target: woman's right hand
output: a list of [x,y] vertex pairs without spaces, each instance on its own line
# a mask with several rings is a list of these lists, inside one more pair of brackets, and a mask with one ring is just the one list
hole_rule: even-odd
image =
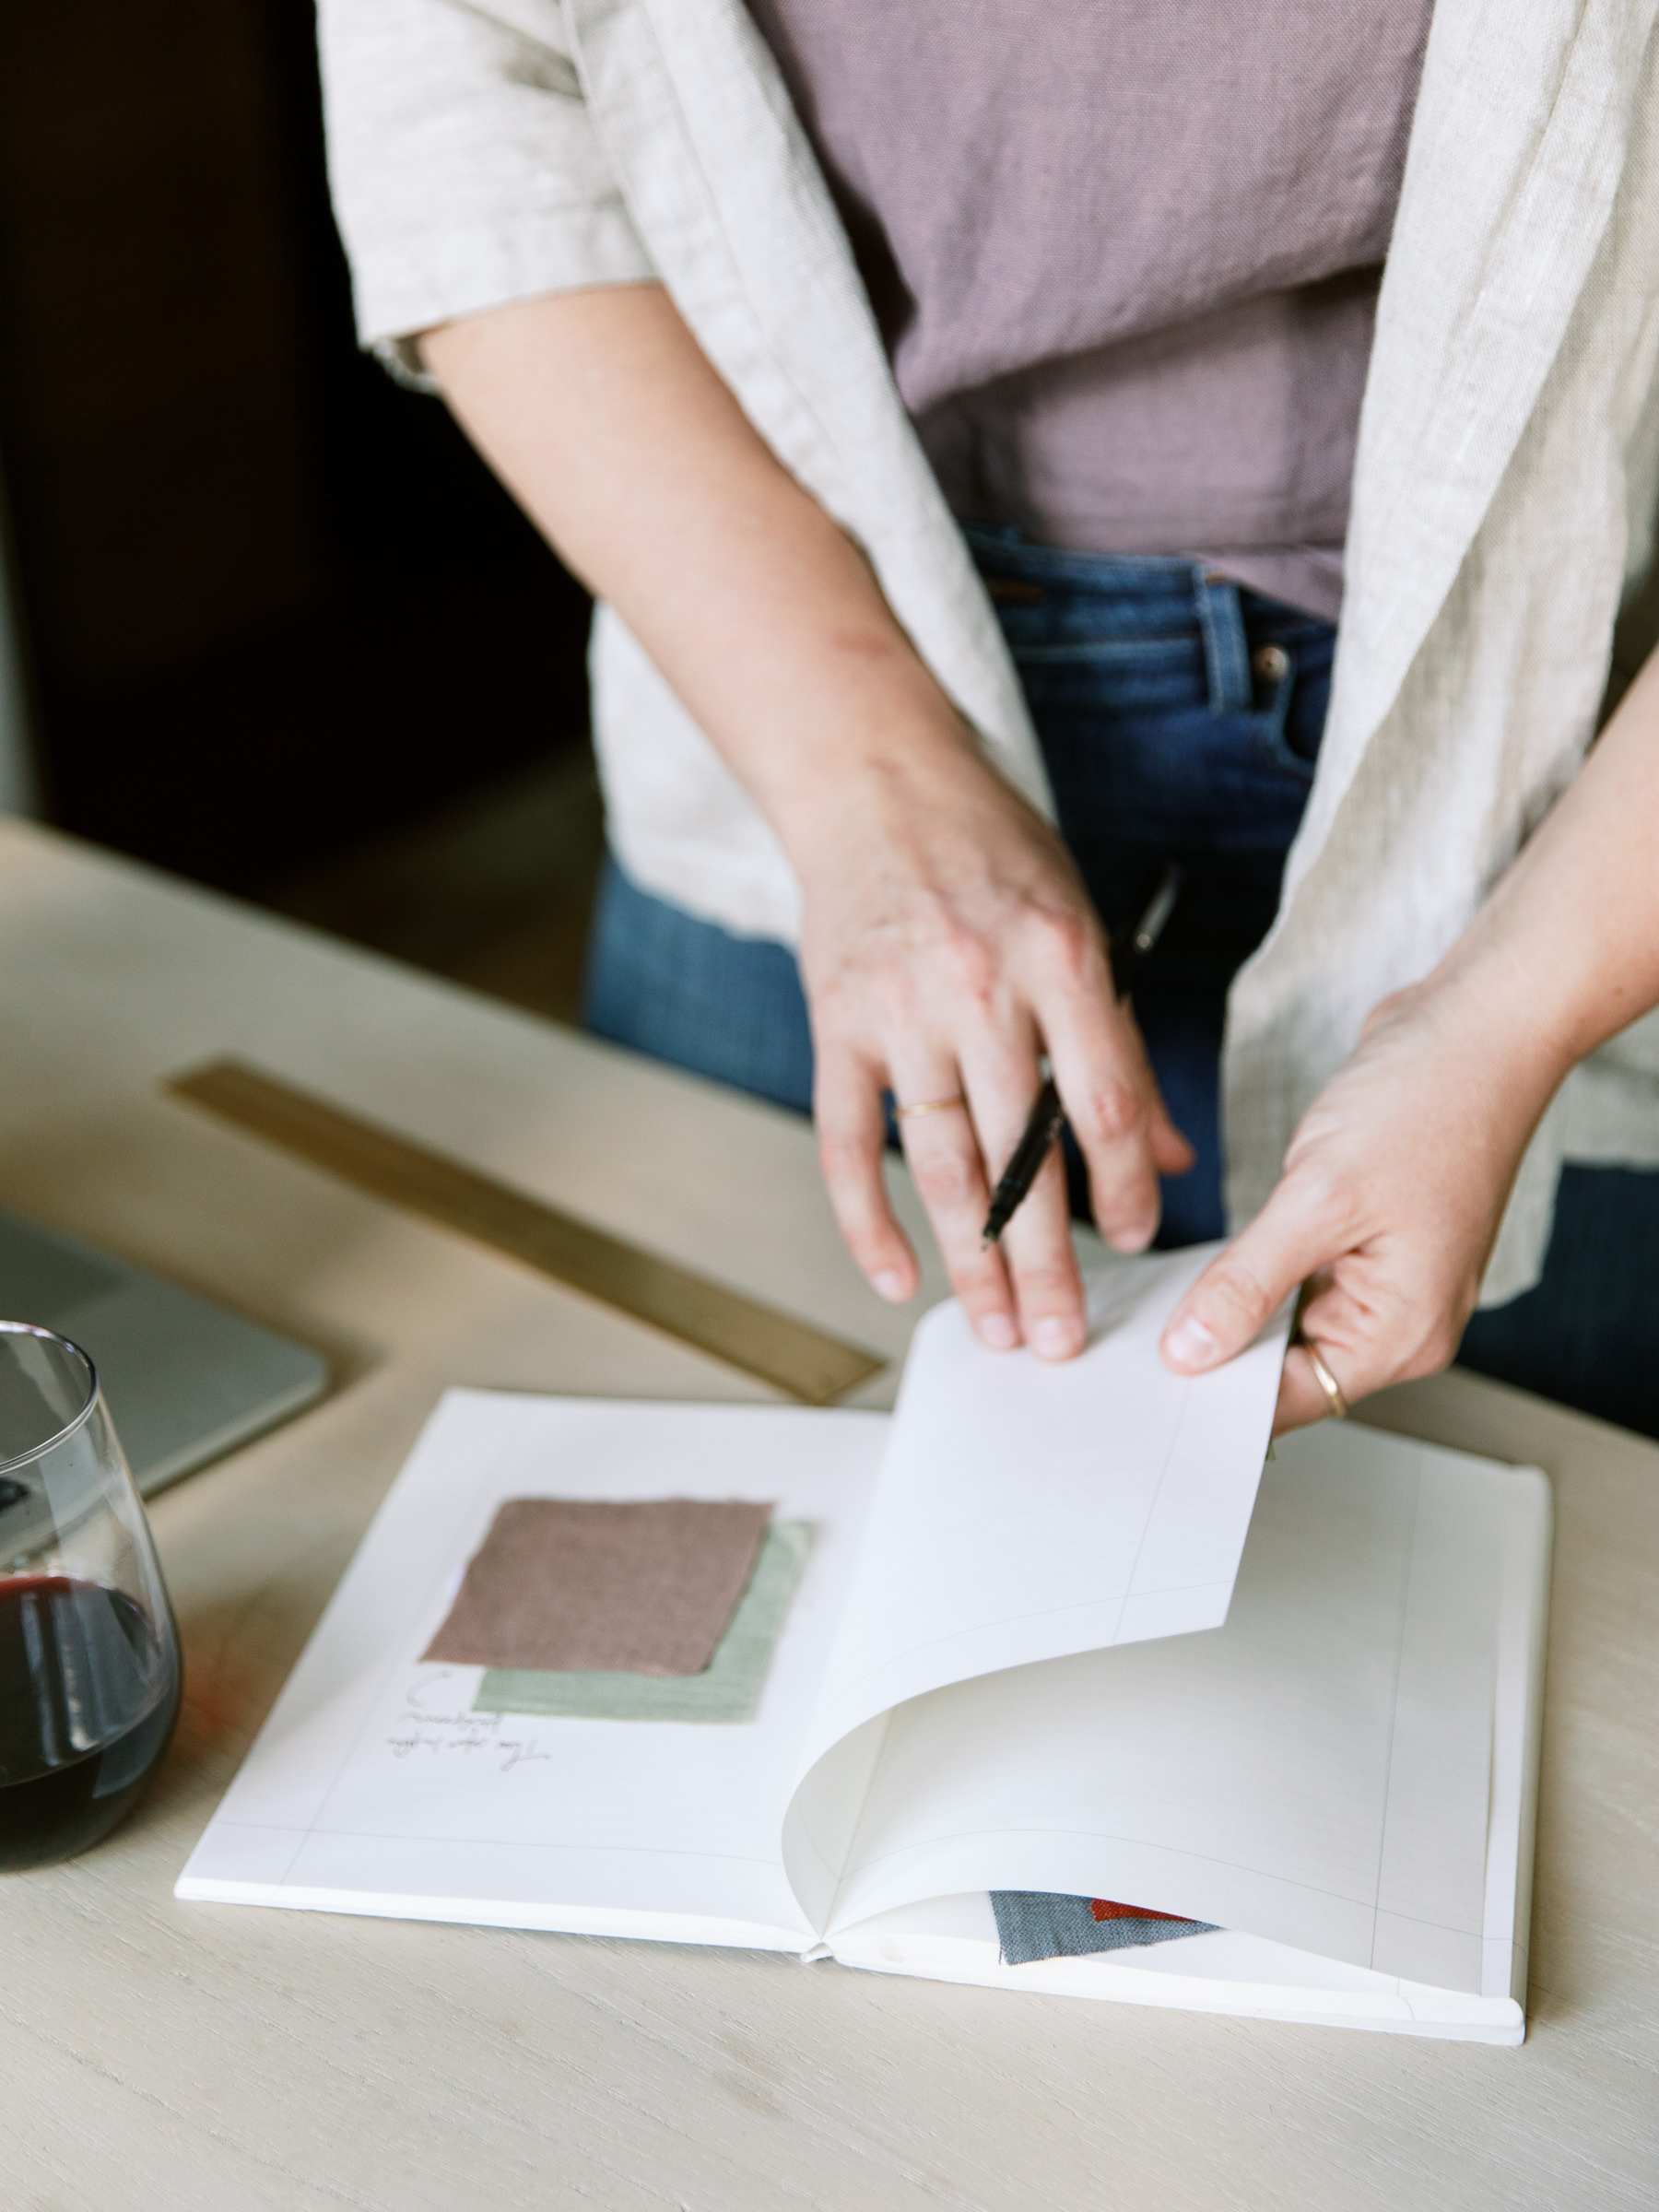
[[1132,1018],[1115,1003],[1100,927],[1064,846],[979,755],[970,733],[893,615],[864,555],[766,447],[660,286],[637,284],[522,301],[427,334],[422,349],[465,427],[575,571],[614,605],[781,838],[806,893],[803,963],[818,1051],[818,1120],[829,1188],[852,1252],[882,1294],[902,1300],[918,1286],[914,1256],[890,1212],[883,1182],[884,1088],[909,1106],[961,1096],[963,1106],[902,1120],[903,1142],[950,1275],[984,1342],[1064,1358],[1081,1349],[1086,1327],[1059,1159],[1053,1159],[996,1249],[981,1242],[990,1189],[1023,1130],[1047,1054],[1088,1167],[1100,1226],[1120,1250],[1142,1249],[1158,1223],[1157,1171],[1180,1172],[1192,1157],[1160,1104]]
[[1101,924],[1061,841],[974,752],[968,735],[917,732],[900,753],[842,763],[832,787],[783,825],[806,896],[802,959],[818,1059],[815,1110],[824,1171],[840,1226],[858,1264],[883,1296],[903,1300],[918,1287],[915,1258],[890,1209],[882,1176],[886,1090],[904,1108],[959,1098],[962,1103],[900,1119],[903,1147],[953,1285],[983,1343],[999,1350],[1025,1342],[1042,1358],[1064,1359],[1082,1349],[1087,1325],[1058,1148],[996,1247],[982,1241],[990,1192],[1019,1137],[1041,1081],[1040,1056],[1045,1053],[1088,1171],[1094,1215],[1107,1241],[1123,1253],[1144,1250],[1159,1225],[1159,1174],[1183,1171],[1193,1154],[1165,1112],[1131,1015],[1115,998]]

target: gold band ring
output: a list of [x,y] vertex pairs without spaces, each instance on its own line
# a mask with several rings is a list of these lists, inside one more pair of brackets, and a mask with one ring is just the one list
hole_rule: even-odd
[[1306,1354],[1317,1381],[1327,1400],[1331,1415],[1337,1419],[1348,1418],[1349,1407],[1342,1389],[1316,1343],[1303,1333],[1296,1339]]
[[907,1105],[895,1104],[894,1110],[895,1119],[901,1119],[929,1114],[958,1108],[965,1108],[967,1101],[960,1092],[947,1098]]

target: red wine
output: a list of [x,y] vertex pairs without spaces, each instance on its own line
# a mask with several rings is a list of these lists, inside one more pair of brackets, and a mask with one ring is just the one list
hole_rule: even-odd
[[168,1747],[177,1716],[180,1687],[173,1644],[162,1639],[145,1613],[125,1593],[68,1576],[44,1574],[0,1579],[0,1872],[16,1871],[68,1858],[100,1840],[136,1804]]

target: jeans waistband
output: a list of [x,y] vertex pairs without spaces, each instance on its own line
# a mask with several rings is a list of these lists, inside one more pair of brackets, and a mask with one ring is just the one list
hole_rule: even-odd
[[1015,528],[963,524],[968,547],[988,583],[1011,647],[1061,644],[1068,637],[1130,648],[1139,641],[1167,647],[1186,639],[1202,651],[1211,709],[1223,713],[1248,711],[1257,700],[1257,675],[1304,643],[1328,643],[1334,630],[1322,619],[1252,592],[1202,560],[1182,556],[1087,553],[1035,545]]
[[1166,597],[1193,592],[1209,571],[1206,564],[1188,556],[1100,553],[1060,548],[1032,542],[1018,527],[964,523],[959,526],[978,565],[993,571],[1078,590],[1147,598]]

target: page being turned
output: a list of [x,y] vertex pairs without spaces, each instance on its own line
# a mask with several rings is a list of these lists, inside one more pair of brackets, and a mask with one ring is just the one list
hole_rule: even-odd
[[1169,1314],[1216,1248],[1109,1264],[1089,1278],[1091,1340],[1081,1357],[1062,1366],[982,1348],[954,1301],[932,1312],[917,1330],[847,1616],[836,1641],[810,1740],[809,1759],[902,1701],[958,1681],[1046,1659],[1212,1628],[1225,1620],[1267,1446],[1288,1329],[1287,1313],[1230,1365],[1196,1379],[1165,1368],[1157,1347]]
[[[951,1685],[892,1712],[830,1924],[833,1932],[925,1899],[1009,1888],[1118,1899],[1442,1989],[1507,1995],[1510,1960],[1488,1956],[1490,1820],[1498,1615],[1512,1524],[1530,1559],[1547,1545],[1547,1489],[1541,1477],[1354,1429],[1325,1428],[1285,1441],[1264,1482],[1230,1618],[1215,1631],[1072,1656]],[[1502,1904],[1513,1922],[1513,1849]]]

